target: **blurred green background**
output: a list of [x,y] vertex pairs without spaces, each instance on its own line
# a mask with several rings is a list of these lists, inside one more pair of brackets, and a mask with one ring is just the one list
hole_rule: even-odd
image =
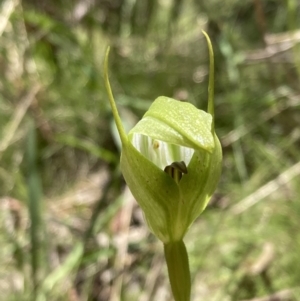
[[185,240],[188,248],[193,284],[193,300],[219,301],[228,300],[274,300],[270,296],[277,296],[279,300],[300,300],[300,150],[300,4],[298,0],[185,0],[22,0],[0,0],[0,9],[0,300],[129,301],[172,301],[163,254],[162,245],[147,229],[141,212],[126,187],[119,169],[120,148],[103,82],[103,62],[105,49],[110,44],[110,80],[125,127],[129,130],[141,117],[155,98],[163,95],[190,102],[205,110],[207,105],[208,53],[202,30],[209,32],[215,50],[216,70],[215,78],[216,130],[222,143],[224,155],[223,174],[216,193],[207,209],[191,228]]

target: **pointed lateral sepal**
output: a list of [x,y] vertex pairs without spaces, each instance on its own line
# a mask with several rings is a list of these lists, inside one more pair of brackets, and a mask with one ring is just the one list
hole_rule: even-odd
[[212,154],[201,150],[195,152],[189,165],[187,174],[183,176],[179,184],[183,206],[181,207],[179,220],[181,221],[182,227],[188,229],[189,227],[194,221],[203,211],[206,207],[217,186],[221,175],[222,163],[222,149],[219,140],[214,133],[215,147]]
[[113,115],[116,126],[119,133],[122,144],[126,143],[127,141],[127,136],[124,129],[121,119],[118,112],[111,88],[108,73],[108,61],[110,49],[110,47],[108,47],[106,51],[105,59],[104,64],[104,80],[107,93],[108,94],[109,100]]
[[146,220],[150,229],[161,241],[166,242],[182,238],[184,230],[180,229],[174,229],[174,221],[176,220],[178,209],[178,204],[180,204],[180,195],[178,187],[173,179],[169,175],[159,168],[145,157],[129,142],[123,145],[121,156],[121,169],[126,182],[136,200],[142,209]]

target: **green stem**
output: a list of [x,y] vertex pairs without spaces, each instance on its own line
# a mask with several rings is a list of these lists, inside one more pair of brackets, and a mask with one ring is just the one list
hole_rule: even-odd
[[171,242],[164,244],[164,252],[167,264],[169,277],[170,282],[172,291],[175,301],[190,301],[191,289],[191,280],[189,267],[188,256],[184,242],[182,240],[178,242]]

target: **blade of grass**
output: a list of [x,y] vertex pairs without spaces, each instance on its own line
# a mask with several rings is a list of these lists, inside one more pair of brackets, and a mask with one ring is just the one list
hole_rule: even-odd
[[86,151],[95,156],[107,162],[108,163],[116,163],[117,159],[115,155],[111,152],[110,151],[95,144],[91,141],[86,140],[78,138],[74,136],[65,134],[60,134],[55,137],[56,141],[65,145],[66,145],[79,149]]
[[298,162],[285,171],[280,174],[274,179],[270,181],[266,184],[262,186],[251,194],[246,197],[233,206],[230,210],[233,214],[240,214],[244,212],[257,203],[268,196],[287,183],[296,177],[300,175],[300,162]]
[[15,1],[9,0],[5,1],[4,1],[0,7],[0,36],[2,35],[8,23],[10,17],[18,3],[18,1],[14,0]]
[[63,279],[68,277],[71,273],[78,265],[79,264],[83,254],[84,248],[84,244],[80,242],[76,244],[71,252],[61,266],[60,266],[47,276],[43,282],[42,289],[45,293],[51,291],[56,284]]
[[[288,0],[287,2],[288,22],[288,26],[292,36],[294,34],[292,33],[298,29],[298,24],[299,12],[297,15],[297,1],[295,0]],[[296,43],[293,48],[293,53],[295,65],[298,76],[299,78],[300,74],[300,65],[299,52],[300,48],[298,43]]]
[[27,151],[26,155],[28,180],[27,179],[28,191],[28,206],[30,221],[31,256],[31,269],[32,273],[33,295],[33,300],[36,300],[40,284],[41,281],[45,273],[45,269],[44,238],[43,220],[42,195],[42,189],[37,164],[37,146],[35,124],[31,120],[27,142]]
[[14,114],[11,119],[7,124],[4,130],[3,129],[3,134],[2,138],[0,142],[0,160],[2,155],[2,154],[9,146],[14,137],[15,133],[19,126],[22,120],[31,104],[34,99],[35,96],[38,92],[40,88],[37,84],[21,99],[18,105],[14,111]]

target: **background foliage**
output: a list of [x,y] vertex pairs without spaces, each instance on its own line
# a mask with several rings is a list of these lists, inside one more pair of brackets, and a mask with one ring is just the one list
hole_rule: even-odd
[[0,223],[0,282],[1,300],[143,300],[171,300],[161,245],[147,230],[140,210],[126,188],[119,170],[119,146],[102,78],[103,56],[107,45],[111,45],[111,82],[125,125],[129,129],[136,123],[155,98],[162,95],[193,103],[203,110],[207,106],[207,47],[200,29],[207,30],[213,42],[216,56],[216,129],[223,145],[224,157],[223,175],[218,190],[208,208],[191,229],[186,238],[193,280],[193,300],[254,300],[269,300],[274,293],[281,300],[299,300],[300,266],[299,197],[300,151],[300,110],[300,6],[298,0],[228,0],[224,1],[176,0],[99,0],[75,1],[1,0],[0,5]]

